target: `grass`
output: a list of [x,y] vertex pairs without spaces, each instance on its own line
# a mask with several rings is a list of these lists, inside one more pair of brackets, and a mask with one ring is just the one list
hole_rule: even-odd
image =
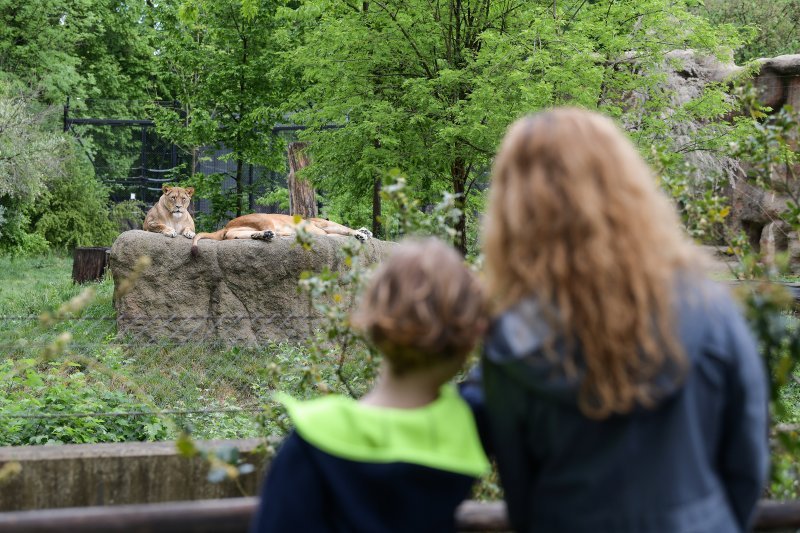
[[[283,431],[279,419],[262,417],[257,411],[269,403],[272,390],[281,389],[302,397],[324,389],[338,390],[334,361],[323,358],[313,362],[304,346],[286,343],[268,345],[258,349],[197,344],[140,344],[116,335],[113,302],[113,284],[110,279],[77,287],[71,280],[71,258],[55,255],[33,258],[0,258],[0,268],[4,273],[4,282],[0,288],[0,344],[5,358],[14,360],[14,374],[36,372],[64,397],[54,403],[28,404],[29,414],[46,415],[69,408],[76,378],[83,380],[81,387],[96,387],[98,396],[105,394],[125,395],[132,403],[123,410],[186,411],[160,417],[169,431],[158,433],[154,438],[173,438],[181,428],[188,427],[197,438],[245,438]],[[95,292],[94,298],[78,317],[71,317],[46,327],[40,324],[39,316],[53,311],[88,288]],[[356,388],[363,390],[371,373],[364,365],[364,358],[356,357],[345,366],[345,374],[353,376]],[[0,372],[0,397],[23,393],[24,384],[18,379],[13,383]],[[58,335],[67,330],[73,337],[65,349],[46,356]],[[152,424],[152,415],[131,415],[131,424]],[[97,441],[114,440],[115,435],[95,435]],[[76,441],[91,441],[92,435],[81,434]],[[114,396],[114,410],[120,411],[120,398]],[[48,442],[49,437],[36,434],[36,438]],[[0,434],[0,445],[10,442]],[[246,412],[218,412],[241,409],[250,410]],[[211,413],[193,413],[197,410],[219,411]],[[25,365],[34,360],[33,370]],[[52,442],[65,442],[58,437]]]

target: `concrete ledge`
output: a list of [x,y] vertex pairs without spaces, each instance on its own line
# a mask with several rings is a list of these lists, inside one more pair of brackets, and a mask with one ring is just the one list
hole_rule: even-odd
[[0,447],[0,467],[7,462],[18,462],[21,466],[21,472],[0,486],[0,511],[148,503],[236,497],[257,494],[260,481],[266,468],[266,457],[255,450],[263,441],[258,439],[223,441],[197,441],[198,448],[209,450],[235,446],[240,452],[244,461],[254,465],[257,471],[239,478],[241,489],[232,481],[214,484],[207,481],[208,463],[199,457],[189,459],[178,455],[174,442],[97,444],[7,447]]

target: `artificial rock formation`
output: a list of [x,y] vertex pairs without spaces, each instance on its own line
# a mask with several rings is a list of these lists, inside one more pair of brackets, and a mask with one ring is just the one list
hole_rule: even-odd
[[[787,207],[788,196],[779,189],[763,189],[756,185],[748,168],[735,159],[702,150],[691,150],[696,134],[702,123],[681,122],[674,125],[672,134],[677,146],[686,148],[687,160],[697,171],[699,180],[719,175],[727,185],[724,192],[731,199],[731,210],[727,223],[732,230],[744,232],[755,249],[763,252],[768,262],[776,253],[789,251],[790,265],[794,272],[800,272],[800,238],[781,218]],[[745,69],[730,62],[725,63],[712,58],[699,56],[691,51],[684,50],[668,53],[667,84],[676,107],[684,104],[700,96],[707,83],[734,81]],[[776,112],[790,104],[796,112],[800,109],[800,54],[759,59],[760,69],[753,82],[762,104]],[[776,168],[771,181],[776,184],[786,183],[786,169]],[[800,176],[800,165],[796,165],[795,174]]]
[[[777,253],[789,251],[790,267],[795,273],[800,272],[800,238],[780,216],[787,210],[788,194],[780,187],[787,184],[796,190],[799,184],[789,184],[790,180],[786,167],[777,166],[774,170],[771,180],[775,187],[767,190],[758,187],[748,177],[748,169],[744,166],[738,178],[731,182],[730,196],[732,201],[730,223],[734,229],[744,231],[748,236],[752,246],[763,253],[768,262]],[[754,80],[754,85],[758,90],[761,102],[776,112],[787,106],[791,106],[796,111],[800,111],[800,53],[759,60],[761,70]],[[794,174],[800,177],[800,165],[795,165]]]
[[[198,258],[190,256],[191,241],[183,238],[171,238],[155,233],[133,230],[120,235],[111,249],[110,264],[116,291],[129,278],[138,259],[145,255],[152,261],[126,294],[114,297],[119,335],[130,335],[145,342],[168,340],[173,342],[218,341],[227,344],[261,344],[265,342],[304,338],[309,334],[309,323],[320,317],[309,305],[308,298],[297,293],[297,281],[303,271],[319,272],[326,268],[341,272],[345,267],[343,259],[337,253],[345,238],[321,236],[314,238],[311,250],[305,250],[291,237],[277,238],[271,242],[250,240],[200,241]],[[372,239],[365,244],[361,258],[372,264],[387,255],[392,243]]]

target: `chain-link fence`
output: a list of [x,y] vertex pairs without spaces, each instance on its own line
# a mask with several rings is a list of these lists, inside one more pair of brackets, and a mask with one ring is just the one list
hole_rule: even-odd
[[[114,202],[138,200],[150,207],[160,198],[162,184],[180,182],[195,173],[207,175],[218,174],[225,176],[221,184],[223,190],[234,189],[237,162],[230,158],[231,150],[224,146],[207,146],[188,149],[172,142],[158,132],[152,116],[154,107],[167,109],[181,114],[181,104],[176,101],[136,101],[91,98],[68,100],[64,108],[64,131],[72,133],[83,148],[94,168],[97,177],[111,188],[111,197]],[[259,196],[276,186],[285,187],[288,167],[275,170],[246,162],[242,171],[247,185],[249,211],[266,212],[267,207],[255,203]],[[271,130],[272,146],[280,146],[294,140],[299,126],[289,124],[272,126]],[[211,207],[208,201],[200,199],[195,204],[195,212],[208,213]]]
[[[234,331],[238,324],[258,325],[263,332],[287,330],[289,325],[304,322],[311,324],[320,317],[278,316],[245,316],[201,317],[152,316],[128,322],[124,333],[117,328],[118,317],[88,313],[84,316],[0,316],[0,350],[5,355],[0,364],[0,432],[5,445],[34,444],[53,442],[90,442],[174,439],[184,429],[201,438],[245,438],[282,431],[278,417],[263,415],[272,403],[271,394],[278,389],[302,396],[313,390],[335,390],[341,376],[363,386],[373,372],[367,351],[351,352],[345,362],[338,353],[314,357],[305,341],[288,341],[285,336],[268,335],[235,344],[220,342],[214,332],[216,327]],[[161,320],[180,322],[183,330],[180,343],[160,334],[157,325]],[[309,328],[310,339],[314,336],[313,328]]]

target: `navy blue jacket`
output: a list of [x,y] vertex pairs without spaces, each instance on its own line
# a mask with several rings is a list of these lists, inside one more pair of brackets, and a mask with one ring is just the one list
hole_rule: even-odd
[[[535,302],[528,299],[501,315],[489,332],[482,361],[488,446],[496,458],[512,524],[520,532],[726,533],[747,530],[766,479],[768,466],[767,390],[763,365],[753,339],[739,311],[724,289],[710,282],[683,282],[678,297],[678,334],[689,361],[689,371],[683,378],[666,368],[655,381],[662,398],[656,407],[598,421],[585,417],[577,407],[577,394],[581,376],[567,377],[553,357],[544,355],[543,344],[552,335]],[[472,404],[480,404],[479,390],[469,384],[461,391]],[[563,354],[564,344],[556,341],[556,350]]]
[[279,453],[271,466],[262,491],[261,502],[251,533],[271,533],[362,532],[366,533],[397,532],[456,532],[454,514],[457,506],[468,497],[475,478],[469,476],[408,463],[369,463],[347,460],[325,453],[302,439],[296,432],[283,442]]
[[261,504],[251,529],[252,533],[329,532],[455,532],[455,508],[468,496],[476,477],[489,470],[470,409],[452,386],[443,386],[437,400],[426,406],[414,409],[394,409],[366,406],[344,397],[330,396],[304,402],[283,398],[296,429],[284,442],[272,463],[262,490]]

